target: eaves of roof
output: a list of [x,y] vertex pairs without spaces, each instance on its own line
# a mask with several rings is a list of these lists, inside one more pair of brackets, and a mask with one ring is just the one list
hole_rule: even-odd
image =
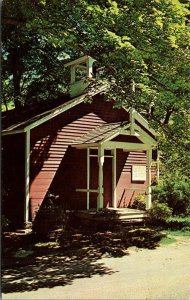
[[[51,119],[83,102],[88,96],[94,96],[100,93],[105,91],[106,87],[106,84],[95,91],[89,93],[89,92],[76,97],[54,108],[32,117],[29,119],[25,121],[20,122],[10,126],[2,131],[2,136],[5,135],[11,135],[19,133],[26,132],[38,126]],[[148,121],[141,116],[137,111],[133,110],[134,112],[134,118],[144,129],[146,131],[154,138],[158,135],[153,129],[149,127]],[[123,107],[126,111],[130,113],[131,108],[127,108]]]
[[105,86],[103,86],[99,88],[99,89],[92,93],[86,93],[72,99],[50,110],[46,111],[31,118],[23,122],[18,123],[10,126],[2,131],[2,135],[8,135],[20,133],[28,131],[59,115],[60,114],[83,102],[87,96],[94,96],[99,93],[103,92],[105,90]]

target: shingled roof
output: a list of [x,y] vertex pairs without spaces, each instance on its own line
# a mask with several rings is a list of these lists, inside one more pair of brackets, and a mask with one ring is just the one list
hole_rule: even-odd
[[111,123],[102,125],[90,131],[86,134],[73,141],[73,144],[81,144],[96,143],[104,140],[109,138],[109,137],[114,135],[114,134],[118,133],[119,130],[122,129],[123,126],[127,124],[127,122],[119,122],[115,123]]
[[3,120],[4,125],[3,128],[2,135],[13,134],[26,131],[31,129],[47,121],[65,111],[83,102],[87,98],[85,97],[93,96],[104,91],[105,87],[103,86],[98,89],[97,90],[90,93],[86,93],[72,99],[68,98],[62,98],[62,104],[53,105],[48,108],[48,106],[43,109],[38,108],[31,112],[22,112],[21,116],[17,116],[17,115],[13,113],[12,117],[9,122],[6,122],[6,120]]

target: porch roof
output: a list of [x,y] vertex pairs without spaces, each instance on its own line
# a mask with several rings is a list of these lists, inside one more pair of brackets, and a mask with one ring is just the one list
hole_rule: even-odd
[[129,122],[115,122],[117,123],[112,123],[104,124],[93,129],[86,134],[85,134],[73,141],[73,146],[76,145],[81,145],[81,144],[85,145],[96,143],[100,143],[113,138],[120,133],[122,129],[127,128],[131,125],[130,124]]
[[[143,126],[145,124],[142,124],[133,119],[132,120],[121,122],[104,124],[95,128],[91,130],[87,133],[79,137],[72,142],[72,147],[81,148],[99,147],[100,146],[106,147],[110,149],[118,148],[123,149],[134,150],[146,150],[151,148],[155,148],[157,144],[157,140],[151,131]],[[114,138],[120,137],[118,140]]]

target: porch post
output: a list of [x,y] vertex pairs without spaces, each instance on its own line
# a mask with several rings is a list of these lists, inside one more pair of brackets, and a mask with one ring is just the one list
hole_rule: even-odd
[[89,156],[90,152],[90,150],[91,149],[87,148],[87,210],[89,210],[89,199],[90,193],[89,195],[90,181],[90,154]]
[[116,190],[116,148],[112,150],[112,156],[113,154],[112,161],[112,206],[115,208],[117,208]]
[[147,160],[146,164],[147,168],[147,182],[146,199],[146,209],[150,209],[151,207],[151,189],[152,191],[151,186],[151,170],[152,154],[152,149],[150,149],[146,151]]
[[30,130],[27,130],[25,136],[25,196],[24,213],[24,221],[26,224],[29,220],[29,180],[30,180],[29,176],[30,172]]
[[90,57],[87,61],[87,76],[88,78],[92,78],[93,74],[93,67],[92,69],[93,65],[94,60],[91,58]]
[[104,192],[103,185],[103,172],[104,156],[104,149],[101,145],[98,149],[98,161],[99,165],[98,182],[98,200],[97,209],[99,209],[103,208],[103,190]]

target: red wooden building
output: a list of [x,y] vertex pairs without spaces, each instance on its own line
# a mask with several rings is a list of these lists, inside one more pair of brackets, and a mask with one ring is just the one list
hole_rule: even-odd
[[[157,143],[156,132],[150,128],[148,122],[138,113],[134,109],[124,108],[117,109],[113,107],[114,102],[105,101],[103,92],[105,87],[100,88],[94,92],[87,91],[87,79],[78,81],[75,71],[79,68],[85,71],[88,78],[92,77],[92,67],[94,60],[87,56],[65,65],[71,67],[71,98],[63,99],[61,104],[34,116],[8,126],[2,131],[2,142],[3,180],[8,188],[8,196],[4,204],[7,217],[12,220],[16,227],[21,226],[34,219],[36,213],[48,192],[48,190],[61,197],[66,209],[79,210],[101,209],[107,207],[129,207],[137,193],[146,193],[147,200],[146,207],[151,207],[151,181],[157,175],[156,161],[157,157],[156,152]],[[93,101],[89,103],[85,100],[87,93],[91,93]]]

